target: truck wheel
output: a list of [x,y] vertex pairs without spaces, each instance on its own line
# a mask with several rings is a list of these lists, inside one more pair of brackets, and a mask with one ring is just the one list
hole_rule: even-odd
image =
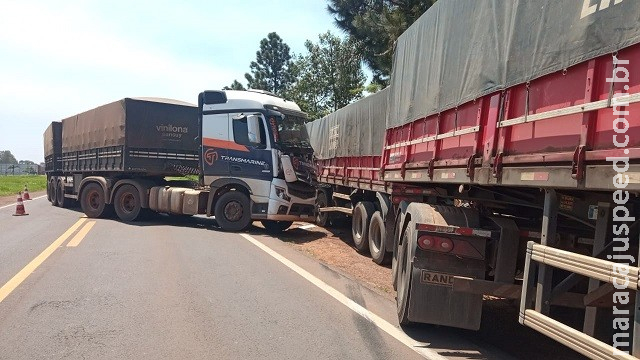
[[126,184],[118,188],[115,195],[113,205],[117,215],[123,222],[132,222],[137,220],[142,210],[140,195],[138,190],[134,185]]
[[369,246],[368,231],[371,218],[375,210],[373,203],[364,201],[357,204],[353,211],[352,218],[352,235],[355,247],[357,251],[363,253],[367,251]]
[[105,196],[103,188],[99,184],[95,183],[90,183],[83,188],[81,195],[81,207],[84,213],[90,218],[98,218],[103,217],[107,215],[107,206],[105,200]]
[[316,221],[315,221],[318,226],[325,227],[329,224],[329,212],[320,212],[319,209],[328,206],[328,202],[326,192],[320,191],[318,194],[316,201]]
[[368,231],[369,243],[369,251],[374,262],[380,265],[387,264],[391,258],[391,254],[386,251],[385,243],[384,239],[386,232],[385,224],[380,211],[377,211],[372,215]]
[[53,201],[51,189],[51,181],[50,178],[47,182],[46,186],[47,194],[47,200],[53,204]]
[[394,290],[397,291],[397,282],[398,266],[399,250],[400,238],[401,234],[400,234],[402,223],[402,216],[398,215],[396,219],[396,222],[394,230],[394,245],[392,255],[392,285]]
[[66,208],[70,206],[70,200],[65,197],[65,189],[64,184],[62,180],[58,180],[57,190],[56,195],[56,200],[57,206],[64,208]]
[[404,232],[402,240],[402,243],[397,250],[398,254],[397,263],[397,294],[396,299],[399,324],[405,326],[413,324],[409,319],[409,310],[410,290],[412,277],[411,248],[411,223]]
[[50,198],[49,200],[53,206],[59,206],[57,200],[57,189],[56,178],[54,177],[52,178],[51,178],[48,184],[48,191]]
[[293,223],[292,221],[282,221],[266,220],[262,220],[261,222],[265,229],[268,233],[278,233],[282,232],[290,227]]
[[226,231],[241,231],[247,228],[251,223],[250,202],[248,197],[244,193],[237,191],[230,191],[220,196],[215,205],[214,212],[215,218],[219,226]]

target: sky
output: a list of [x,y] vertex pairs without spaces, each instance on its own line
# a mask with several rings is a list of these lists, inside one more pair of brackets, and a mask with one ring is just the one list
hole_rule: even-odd
[[318,35],[329,30],[338,35],[343,34],[335,27],[332,17],[326,12],[326,0],[270,0],[146,1],[132,0],[40,1],[0,0],[0,150],[10,150],[18,160],[44,161],[42,135],[50,123],[125,97],[162,97],[197,103],[197,96],[202,90],[220,89],[237,79],[245,84],[244,73],[248,72],[260,42],[270,32],[276,31],[297,55],[304,53],[305,40],[318,41]]

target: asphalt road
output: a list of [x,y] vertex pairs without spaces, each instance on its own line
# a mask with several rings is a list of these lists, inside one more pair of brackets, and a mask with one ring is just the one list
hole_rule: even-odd
[[29,216],[13,217],[14,207],[0,208],[0,359],[418,359],[422,358],[491,359],[511,359],[505,352],[464,337],[465,333],[428,327],[412,331],[410,339],[398,328],[394,303],[255,229],[248,235],[220,232],[212,219],[162,217],[132,226],[109,219],[84,219],[80,210],[54,208],[44,198],[25,203]]

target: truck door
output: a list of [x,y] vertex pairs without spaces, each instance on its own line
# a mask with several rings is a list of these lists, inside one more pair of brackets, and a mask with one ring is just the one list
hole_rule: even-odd
[[241,178],[248,178],[271,181],[273,176],[272,171],[272,159],[269,141],[266,135],[264,117],[260,114],[235,113],[230,115],[229,121],[233,140],[237,147],[228,150],[228,160],[231,176]]
[[[203,116],[202,133],[202,167],[205,176],[212,176],[216,177],[229,176],[229,162],[222,159],[228,157],[228,148],[237,145],[230,139],[229,122],[229,113],[223,113],[221,114],[209,114]],[[209,179],[209,183],[216,179]]]

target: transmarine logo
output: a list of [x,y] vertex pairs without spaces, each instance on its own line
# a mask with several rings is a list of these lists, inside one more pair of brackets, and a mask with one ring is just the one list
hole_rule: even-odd
[[214,150],[216,149],[207,149],[205,152],[204,157],[204,161],[210,166],[212,166],[218,159],[218,155],[217,151]]

